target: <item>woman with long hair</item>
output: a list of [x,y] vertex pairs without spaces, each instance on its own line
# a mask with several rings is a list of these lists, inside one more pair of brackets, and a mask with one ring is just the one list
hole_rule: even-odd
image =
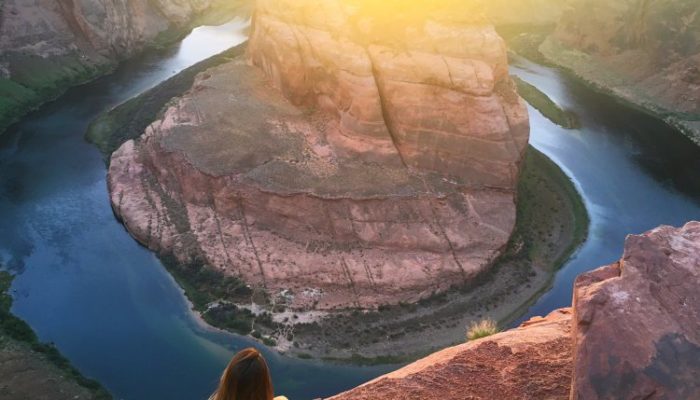
[[253,348],[248,348],[235,355],[226,368],[222,375],[218,388],[210,398],[210,400],[287,400],[283,396],[273,398],[274,394],[272,382],[268,366],[264,358],[260,352]]

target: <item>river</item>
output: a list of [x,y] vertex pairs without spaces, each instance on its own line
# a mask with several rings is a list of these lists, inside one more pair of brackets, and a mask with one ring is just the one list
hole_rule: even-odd
[[643,233],[660,225],[681,226],[691,220],[700,220],[700,147],[661,121],[617,102],[607,96],[594,92],[560,70],[541,66],[519,56],[511,59],[511,73],[534,85],[562,107],[574,111],[579,117],[583,128],[576,130],[566,130],[552,123],[530,106],[531,144],[556,162],[575,183],[584,200],[590,216],[589,236],[586,241],[555,277],[552,288],[537,301],[517,323],[532,316],[543,315],[551,311],[571,304],[573,282],[578,275],[588,270],[619,260],[623,252],[626,235]]
[[[101,381],[118,399],[203,399],[210,393],[231,353],[255,343],[202,325],[191,311],[182,291],[151,252],[138,245],[115,219],[108,200],[105,164],[99,151],[83,139],[87,126],[99,113],[122,102],[204,58],[244,41],[245,21],[240,20],[218,27],[200,27],[173,49],[150,53],[121,66],[115,73],[67,92],[63,97],[33,113],[0,137],[0,263],[17,275],[13,285],[14,313],[29,322],[43,341],[52,342],[86,375]],[[530,308],[528,315],[541,314],[570,303],[572,279],[580,272],[619,259],[625,234],[642,232],[659,224],[679,225],[691,219],[700,219],[700,150],[683,137],[653,119],[591,92],[557,71],[518,59],[513,72],[540,88],[559,103],[578,112],[584,127],[576,132],[559,129],[532,109],[533,144],[557,162],[577,184],[591,213],[590,238],[558,275],[552,289]],[[264,350],[271,364],[277,391],[297,400],[329,395],[356,385],[389,370],[392,366],[354,367],[292,359]]]

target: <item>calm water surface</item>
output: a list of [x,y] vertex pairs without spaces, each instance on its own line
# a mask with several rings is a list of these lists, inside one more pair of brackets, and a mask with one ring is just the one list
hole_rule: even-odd
[[[113,217],[106,190],[105,167],[99,151],[82,139],[88,123],[99,113],[139,93],[192,64],[245,40],[243,31],[247,23],[241,20],[218,27],[199,27],[176,48],[135,59],[110,76],[72,90],[56,102],[42,108],[0,138],[0,262],[18,275],[13,287],[14,313],[29,322],[43,341],[52,342],[84,373],[101,381],[119,399],[202,399],[212,390],[222,369],[234,351],[254,344],[247,339],[203,327],[192,314],[181,290],[149,251],[139,246]],[[554,287],[529,310],[527,315],[542,314],[570,303],[572,279],[580,272],[619,259],[625,235],[641,232],[661,224],[679,225],[691,219],[700,219],[700,150],[661,123],[590,92],[555,71],[518,59],[514,72],[581,116],[583,128],[576,132],[559,129],[532,109],[533,144],[561,165],[580,188],[591,214],[590,238],[557,276]],[[278,391],[295,400],[324,396],[349,388],[387,371],[390,367],[344,367],[287,358],[268,351]]]
[[618,104],[614,101],[584,87],[558,70],[544,67],[521,58],[514,58],[511,72],[539,88],[560,105],[578,114],[582,123],[581,130],[566,130],[552,123],[530,107],[532,129],[531,143],[555,161],[573,180],[585,200],[591,220],[589,236],[586,242],[557,275],[552,289],[530,308],[524,318],[545,314],[557,308],[569,306],[571,302],[573,280],[581,273],[618,260],[622,255],[625,237],[629,234],[639,234],[661,225],[681,226],[691,220],[700,220],[700,148],[664,123],[642,113]]

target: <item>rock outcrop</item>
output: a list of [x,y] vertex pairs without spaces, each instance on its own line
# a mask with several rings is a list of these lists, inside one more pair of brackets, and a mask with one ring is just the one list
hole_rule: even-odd
[[0,131],[4,130],[8,123],[40,103],[57,95],[70,86],[84,82],[112,68],[117,62],[133,55],[148,46],[167,43],[185,30],[193,19],[214,5],[231,8],[224,0],[129,0],[121,1],[87,0],[5,0],[0,5]]
[[125,143],[112,157],[109,181],[114,209],[134,236],[159,253],[173,253],[183,262],[195,259],[228,276],[234,276],[267,293],[273,303],[299,309],[373,308],[380,305],[412,302],[469,281],[488,269],[508,241],[515,224],[515,188],[529,132],[527,112],[508,75],[504,44],[492,28],[469,9],[454,13],[439,7],[393,12],[364,1],[259,1],[247,56],[200,74],[193,88],[175,103],[138,140]]
[[259,0],[249,50],[250,58],[293,103],[317,106],[336,115],[340,122],[339,137],[333,139],[337,147],[386,164],[401,162],[410,167],[437,172],[462,184],[511,190],[515,187],[520,163],[528,137],[527,115],[508,76],[507,58],[503,41],[479,12],[463,4],[457,12],[450,1],[439,1],[430,5],[406,5],[392,0],[380,5],[362,0],[317,2],[286,0]]
[[624,0],[577,0],[572,2],[563,15],[554,34],[539,49],[549,60],[566,68],[590,83],[623,99],[640,106],[662,117],[682,130],[700,145],[700,3],[694,0],[654,1]]
[[572,399],[689,399],[700,398],[700,223],[693,222],[680,229],[661,227],[643,235],[629,237],[626,243],[624,256],[620,262],[580,276],[575,283],[573,304],[574,314],[574,367]]
[[661,227],[642,235],[628,237],[622,261],[579,276],[575,284],[573,309],[557,310],[545,318],[534,318],[516,329],[444,350],[333,398],[331,400],[434,399],[580,399],[700,399],[700,222],[692,222],[681,228]]
[[440,400],[487,399],[567,399],[570,391],[570,378],[572,369],[571,326],[571,309],[561,309],[544,318],[538,317],[524,323],[521,327],[441,351],[359,387],[331,398],[328,400],[401,400],[405,399]]

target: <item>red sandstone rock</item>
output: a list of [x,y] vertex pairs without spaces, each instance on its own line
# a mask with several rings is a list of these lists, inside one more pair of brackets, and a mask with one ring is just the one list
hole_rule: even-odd
[[[508,75],[505,45],[494,29],[481,16],[481,10],[466,4],[454,10],[443,0],[420,6],[389,2],[384,7],[396,6],[390,17],[380,14],[382,6],[373,4],[363,7],[364,1],[346,0],[315,1],[283,0],[258,0],[248,57],[261,68],[294,104],[317,105],[337,115],[340,121],[339,137],[330,137],[338,147],[388,162],[402,162],[411,167],[438,172],[460,183],[513,190],[516,184],[521,160],[528,140],[529,127],[526,107],[517,94]],[[426,15],[417,18],[412,12]]]
[[679,229],[664,226],[639,236],[629,236],[622,261],[579,276],[575,284],[574,308],[555,311],[546,318],[536,317],[513,330],[441,351],[359,387],[331,398],[331,400],[470,399],[570,399],[575,400],[700,399],[700,222],[692,222]]
[[643,235],[629,237],[626,243],[625,254],[620,262],[580,276],[576,281],[574,299],[574,372],[571,399],[700,399],[700,222],[691,222],[681,229],[661,227]]
[[296,309],[368,308],[417,300],[467,282],[488,269],[508,241],[515,224],[515,188],[528,136],[527,111],[508,78],[505,47],[493,28],[477,17],[472,21],[420,16],[420,23],[403,27],[408,51],[377,33],[377,16],[352,7],[357,1],[259,1],[247,57],[254,66],[236,60],[202,74],[193,87],[137,140],[128,142],[113,154],[108,180],[114,209],[134,236],[155,251],[175,254],[182,262],[196,258],[228,275],[236,276]]
[[223,4],[223,0],[184,0],[180,1],[160,0],[128,0],[115,2],[102,0],[79,1],[27,0],[7,0],[0,3],[0,67],[9,68],[8,75],[14,69],[21,75],[23,66],[27,63],[27,57],[37,57],[55,61],[57,69],[66,64],[66,68],[73,68],[77,65],[102,65],[109,61],[124,59],[152,44],[158,35],[171,28],[183,28],[199,13],[216,3]]
[[471,188],[444,181],[438,174],[413,174],[401,165],[380,165],[338,155],[322,133],[337,128],[337,123],[321,115],[310,119],[273,89],[257,69],[235,62],[210,70],[206,79],[200,78],[193,89],[166,112],[164,118],[151,126],[140,140],[128,142],[112,155],[109,178],[112,203],[132,235],[155,251],[177,254],[181,260],[202,256],[210,266],[275,294],[288,290],[290,303],[295,308],[373,307],[419,299],[469,280],[488,267],[506,242],[515,223],[513,192]]
[[479,399],[487,400],[498,399],[567,399],[569,395],[571,367],[570,309],[561,309],[544,318],[539,317],[526,322],[519,328],[441,351],[357,388],[331,398],[330,400],[450,400]]

